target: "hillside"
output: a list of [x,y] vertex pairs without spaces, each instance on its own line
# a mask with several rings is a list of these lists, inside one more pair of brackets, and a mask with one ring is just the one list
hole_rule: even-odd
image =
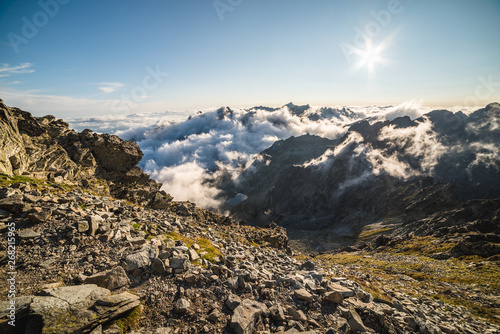
[[[444,260],[430,257],[434,251],[447,252],[456,240],[443,245],[436,243],[436,236],[425,239],[379,240],[353,253],[306,255],[289,243],[286,229],[273,223],[265,227],[249,226],[214,212],[198,208],[192,203],[175,201],[136,166],[143,154],[135,143],[85,130],[79,133],[69,129],[67,124],[50,116],[39,118],[19,109],[8,107],[0,104],[0,232],[2,236],[0,243],[0,332],[5,333],[155,333],[288,333],[500,333],[499,294],[498,278],[500,274],[498,256],[482,255]],[[308,149],[313,142],[324,145],[325,150],[339,143],[309,136],[278,143],[268,154],[290,149],[282,163],[302,164],[325,152],[319,144],[317,151]],[[447,203],[451,203],[460,196],[448,185],[422,180],[423,184],[399,184],[389,178],[384,185],[394,182],[396,187],[432,187],[417,197],[423,200],[434,193],[451,194]],[[491,222],[498,222],[495,200],[464,202],[466,212],[485,212]],[[478,235],[498,236],[498,231],[485,231],[491,226],[479,220],[474,227],[483,234],[464,231],[441,231],[447,234],[468,233],[472,240]],[[282,176],[271,174],[261,187]],[[436,224],[443,224],[443,219],[435,215]],[[457,210],[456,217],[463,217],[464,213]],[[16,327],[8,324],[15,319]],[[444,207],[456,211],[456,206]],[[427,243],[425,250],[417,248]]]

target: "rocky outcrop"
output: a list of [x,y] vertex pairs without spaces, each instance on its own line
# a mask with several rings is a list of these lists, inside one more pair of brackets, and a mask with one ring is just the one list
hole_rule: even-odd
[[84,186],[97,193],[110,194],[116,197],[130,200],[145,205],[149,205],[159,208],[164,208],[169,205],[170,197],[160,189],[161,185],[150,179],[137,165],[142,158],[143,154],[136,143],[123,140],[116,136],[103,134],[98,134],[88,130],[78,133],[70,129],[67,123],[52,116],[34,117],[28,112],[15,108],[9,108],[0,99],[0,173],[8,175],[26,176],[68,184]]
[[[30,312],[22,314],[18,313],[15,320],[20,328],[24,324],[25,333],[33,334],[66,333],[90,333],[99,326],[125,314],[140,305],[139,297],[127,292],[112,295],[110,291],[92,284],[44,289],[38,295],[19,298],[15,301],[22,305],[22,308],[27,308]],[[8,302],[0,302],[2,313],[8,309]],[[8,325],[4,324],[1,328],[8,330]],[[3,319],[5,314],[0,314]]]

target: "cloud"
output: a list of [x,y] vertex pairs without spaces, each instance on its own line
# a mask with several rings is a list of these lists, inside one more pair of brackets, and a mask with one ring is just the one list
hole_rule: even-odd
[[8,64],[0,64],[0,77],[8,77],[12,75],[13,74],[24,74],[31,73],[35,72],[35,70],[30,68],[34,65],[31,63],[28,62],[24,63],[20,63],[20,64],[16,66],[12,66]]
[[[263,165],[269,162],[269,158],[260,153],[278,140],[309,134],[331,139],[341,138],[353,123],[362,119],[368,119],[372,122],[385,120],[388,116],[395,117],[406,114],[414,118],[421,115],[422,109],[414,101],[395,107],[390,106],[346,107],[319,107],[297,108],[286,106],[279,108],[258,107],[249,109],[237,109],[223,108],[210,110],[183,118],[175,122],[171,121],[172,114],[166,112],[150,113],[141,112],[125,115],[96,116],[70,119],[70,124],[77,129],[89,128],[103,132],[116,134],[123,138],[136,141],[145,154],[140,166],[155,179],[163,183],[163,189],[174,196],[174,200],[189,200],[205,207],[216,207],[224,200],[219,198],[220,192],[215,186],[217,180],[223,176],[234,180],[244,170],[248,173],[254,166],[251,162],[260,161]],[[323,168],[341,158],[347,160],[348,172],[340,185],[342,189],[359,183],[369,178],[383,173],[404,179],[417,175],[432,174],[441,156],[446,153],[446,148],[439,140],[429,120],[425,119],[413,127],[407,128],[384,127],[378,139],[386,143],[385,148],[375,148],[357,132],[349,133],[347,139],[335,147],[326,151],[323,155],[304,164],[302,167]],[[293,113],[293,109],[302,111]]]
[[98,87],[98,89],[107,94],[112,93],[119,89],[119,88],[125,86],[121,83],[117,82],[104,82],[99,84],[102,86]]
[[418,118],[423,115],[424,111],[422,110],[421,101],[413,100],[409,100],[411,101],[406,101],[395,107],[389,109],[385,116],[387,120],[391,121],[398,117],[409,116],[413,120]]

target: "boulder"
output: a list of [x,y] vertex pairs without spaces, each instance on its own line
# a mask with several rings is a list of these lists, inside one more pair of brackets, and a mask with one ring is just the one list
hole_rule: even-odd
[[118,289],[131,283],[124,269],[120,266],[116,267],[116,268],[93,275],[89,277],[85,278],[84,282],[87,284],[95,284],[101,287],[111,290]]
[[230,325],[231,329],[237,334],[251,334],[258,319],[264,314],[268,313],[268,308],[264,305],[252,300],[244,300],[239,306],[235,308],[234,312],[231,318]]
[[94,284],[87,284],[87,285],[63,287],[42,290],[39,296],[33,296],[30,305],[30,314],[27,320],[27,332],[32,333],[90,333],[94,329],[102,324],[118,317],[135,308],[140,304],[139,297],[126,292],[120,294],[114,295],[107,289],[101,288]]

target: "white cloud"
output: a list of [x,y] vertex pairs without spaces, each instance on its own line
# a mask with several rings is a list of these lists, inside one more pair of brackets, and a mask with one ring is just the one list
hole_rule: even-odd
[[12,75],[13,74],[24,74],[31,73],[35,72],[35,70],[30,68],[34,65],[31,63],[28,62],[24,63],[20,63],[20,64],[16,66],[12,66],[8,64],[0,64],[0,77],[8,77]]
[[119,88],[125,86],[121,83],[117,82],[104,82],[99,84],[102,86],[98,87],[102,92],[107,94],[112,93],[119,89]]

